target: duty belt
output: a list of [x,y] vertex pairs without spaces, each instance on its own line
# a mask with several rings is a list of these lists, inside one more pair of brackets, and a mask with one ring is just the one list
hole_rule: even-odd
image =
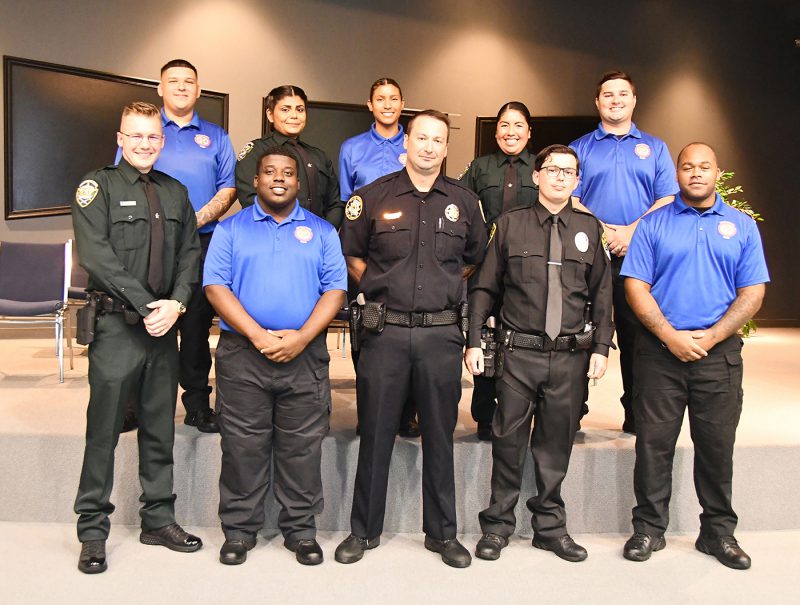
[[588,349],[591,345],[593,340],[591,332],[581,333],[573,335],[559,336],[554,341],[543,335],[531,334],[527,334],[506,329],[501,331],[501,336],[503,344],[510,350],[516,347],[527,349],[542,351],[583,350]]
[[459,315],[457,310],[451,309],[447,309],[435,312],[401,312],[390,309],[386,309],[386,314],[385,323],[387,324],[408,327],[427,327],[451,325],[455,324],[459,322]]
[[120,313],[129,308],[125,303],[101,291],[88,291],[87,293],[89,297],[94,297],[97,302],[99,310],[105,313]]

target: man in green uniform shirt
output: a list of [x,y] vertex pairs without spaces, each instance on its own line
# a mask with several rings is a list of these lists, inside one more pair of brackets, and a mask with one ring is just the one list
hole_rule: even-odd
[[164,143],[159,109],[148,103],[134,102],[124,108],[117,138],[123,157],[117,166],[109,166],[89,173],[79,185],[72,208],[73,224],[80,263],[89,274],[89,301],[98,308],[93,340],[89,346],[89,374],[90,396],[87,412],[86,447],[75,509],[78,516],[78,537],[82,545],[78,568],[85,573],[99,573],[106,570],[105,542],[109,534],[114,455],[128,399],[134,396],[139,424],[139,474],[142,487],[141,542],[183,552],[194,552],[203,545],[200,539],[185,532],[175,521],[173,483],[174,416],[177,396],[178,354],[175,324],[198,280],[200,251],[195,215],[183,184],[152,168]]

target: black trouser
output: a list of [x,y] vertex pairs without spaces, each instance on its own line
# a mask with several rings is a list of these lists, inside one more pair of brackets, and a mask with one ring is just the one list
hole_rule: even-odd
[[222,330],[216,353],[218,392],[217,398],[222,454],[219,514],[226,539],[245,539],[254,537],[263,527],[265,518],[264,500],[270,485],[270,463],[274,463],[274,492],[280,507],[279,526],[286,540],[313,539],[316,534],[315,515],[322,512],[324,504],[320,469],[322,442],[328,431],[331,400],[329,376],[329,356],[326,346],[326,332],[322,333],[296,358],[286,363],[272,362],[254,348],[247,339],[233,332]]
[[619,274],[625,257],[611,255],[611,262],[612,270],[614,319],[617,343],[620,354],[620,362],[623,387],[623,393],[620,400],[625,412],[625,418],[629,421],[635,421],[635,414],[632,404],[634,388],[634,374],[633,370],[635,345],[637,335],[644,329],[627,302],[624,290],[624,277]]
[[637,505],[633,510],[634,531],[656,536],[663,534],[668,527],[674,453],[685,410],[688,409],[691,437],[694,444],[694,484],[702,509],[700,517],[701,532],[707,536],[733,535],[738,520],[731,504],[734,441],[742,405],[742,340],[734,335],[712,348],[707,357],[694,362],[681,362],[649,332],[643,331],[636,345],[636,385],[634,404],[637,421],[636,456],[634,484]]
[[209,397],[212,390],[209,384],[209,375],[212,363],[208,339],[215,311],[206,298],[202,285],[202,272],[212,233],[200,233],[202,256],[200,267],[200,280],[187,306],[186,312],[180,319],[178,324],[180,335],[180,355],[179,382],[184,391],[182,401],[188,415],[209,407]]
[[132,326],[125,323],[122,313],[100,315],[97,323],[94,343],[89,344],[89,373],[90,398],[87,411],[86,445],[78,492],[74,509],[78,516],[78,537],[81,542],[107,539],[110,528],[109,515],[115,510],[110,498],[113,485],[114,456],[128,401],[133,398],[138,419],[139,476],[142,488],[140,516],[142,529],[155,529],[174,523],[173,464],[174,420],[177,392],[178,359],[175,327],[158,339],[148,335],[142,322]]
[[422,328],[410,328],[388,325],[381,334],[364,333],[357,382],[359,401],[358,416],[361,429],[361,435],[351,517],[351,531],[356,537],[373,538],[382,534],[390,461],[403,406],[410,391],[419,404],[419,419],[422,438],[423,465],[422,474],[423,531],[434,539],[453,539],[456,535],[456,520],[453,451],[453,437],[461,394],[461,362],[464,339],[457,325]]
[[473,376],[474,389],[471,404],[471,414],[473,419],[480,425],[487,424],[491,424],[497,406],[496,401],[497,394],[496,391],[495,379],[479,375]]
[[[511,351],[506,350],[503,375],[496,381],[499,404],[492,423],[492,457],[491,498],[489,507],[478,515],[483,533],[493,533],[508,537],[514,533],[516,522],[514,510],[519,498],[528,439],[532,450],[537,494],[526,502],[532,514],[532,526],[536,535],[543,538],[554,538],[567,534],[565,509],[560,490],[567,471],[584,393],[584,376],[587,351],[556,351],[546,352],[516,348]],[[531,422],[535,417],[532,435]]]

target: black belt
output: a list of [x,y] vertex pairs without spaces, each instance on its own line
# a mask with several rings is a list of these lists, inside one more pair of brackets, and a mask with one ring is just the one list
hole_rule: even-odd
[[105,313],[119,313],[123,312],[129,307],[123,302],[101,291],[88,291],[88,296],[95,298],[97,302],[99,310]]
[[573,335],[559,336],[554,340],[550,340],[547,336],[535,334],[527,334],[506,329],[501,330],[502,341],[508,349],[512,349],[516,347],[527,349],[542,351],[583,350],[590,348],[592,344],[592,333],[586,333],[588,337],[580,338],[585,335],[582,333]]
[[402,312],[389,309],[386,309],[385,323],[387,324],[408,327],[428,327],[452,325],[458,323],[459,319],[458,311],[453,309],[447,309],[435,312]]

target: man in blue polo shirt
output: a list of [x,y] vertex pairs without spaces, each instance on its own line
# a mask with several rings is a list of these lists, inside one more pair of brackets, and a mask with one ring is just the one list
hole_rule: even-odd
[[264,523],[264,499],[269,487],[271,458],[275,469],[275,496],[280,505],[279,524],[286,548],[294,552],[299,563],[311,566],[322,562],[324,556],[316,540],[315,514],[321,513],[323,502],[320,469],[322,439],[328,431],[331,405],[326,328],[343,304],[348,276],[337,233],[329,223],[301,207],[296,198],[298,189],[297,164],[293,156],[281,148],[272,148],[259,158],[254,183],[257,202],[219,225],[209,248],[203,277],[207,297],[221,318],[221,334],[216,356],[219,420],[222,450],[219,512],[226,540],[220,552],[220,562],[233,565],[243,563]]
[[635,419],[631,405],[633,389],[633,348],[636,335],[641,328],[625,299],[623,279],[618,275],[634,230],[642,216],[671,202],[677,190],[674,167],[666,144],[658,138],[640,131],[632,121],[632,114],[636,104],[636,89],[629,74],[614,70],[603,75],[597,86],[595,103],[601,119],[597,129],[574,141],[570,145],[578,154],[581,166],[580,181],[573,195],[603,223],[605,239],[612,256],[614,318],[620,355],[623,390],[621,401],[625,414],[622,431],[636,433]]
[[695,451],[694,482],[702,510],[696,548],[734,569],[749,569],[750,559],[733,536],[738,519],[731,505],[734,440],[742,404],[742,342],[736,331],[759,310],[769,278],[757,225],[751,217],[724,204],[714,188],[719,172],[715,151],[703,143],[691,143],[678,156],[679,197],[671,205],[646,216],[637,228],[622,269],[629,304],[644,327],[635,346],[636,393],[633,404],[637,420],[636,459],[633,482],[637,505],[633,510],[634,535],[626,542],[623,553],[628,560],[643,561],[665,546],[664,533],[667,527],[675,446],[687,407]]
[[[188,189],[190,201],[195,211],[203,258],[200,264],[200,272],[215,227],[219,218],[226,213],[235,200],[235,154],[228,135],[220,126],[201,119],[194,108],[201,93],[196,68],[186,60],[174,59],[162,66],[158,94],[164,99],[161,114],[165,143],[155,168],[177,179]],[[214,312],[203,293],[201,273],[186,312],[180,319],[179,382],[184,391],[182,401],[186,410],[185,424],[196,427],[202,432],[218,432],[215,415],[209,404],[211,389],[208,378],[211,367],[211,357],[208,340]]]

